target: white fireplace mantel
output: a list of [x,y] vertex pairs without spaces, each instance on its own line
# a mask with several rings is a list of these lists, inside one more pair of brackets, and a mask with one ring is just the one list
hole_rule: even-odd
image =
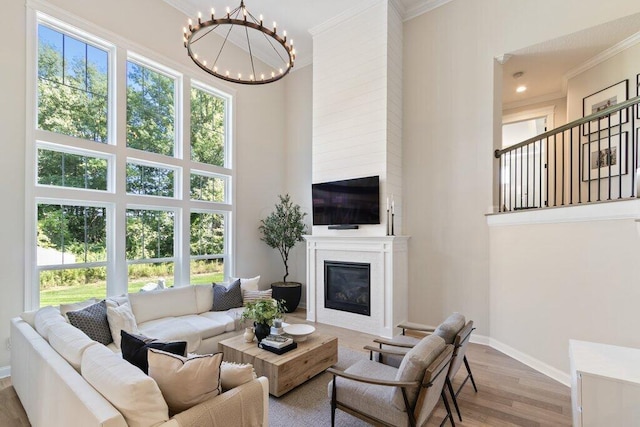
[[[319,236],[304,236],[307,243],[307,294],[306,298],[307,320],[346,328],[374,335],[390,338],[395,335],[396,325],[408,319],[408,236],[371,236],[353,237]],[[369,263],[371,270],[371,315],[364,315],[326,308],[324,304],[324,261]]]

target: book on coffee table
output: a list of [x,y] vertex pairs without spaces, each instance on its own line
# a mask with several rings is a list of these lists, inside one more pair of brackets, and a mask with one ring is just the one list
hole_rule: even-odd
[[280,355],[297,348],[297,343],[294,342],[287,346],[280,348],[272,347],[269,345],[264,343],[264,340],[258,344],[258,347],[273,353]]
[[278,348],[283,348],[290,345],[294,342],[292,338],[286,337],[282,335],[269,335],[260,341],[271,347]]

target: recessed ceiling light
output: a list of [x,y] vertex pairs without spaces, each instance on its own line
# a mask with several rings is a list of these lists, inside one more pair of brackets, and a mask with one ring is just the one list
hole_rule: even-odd
[[525,92],[527,89],[527,87],[525,86],[519,86],[516,88],[516,92],[519,93]]

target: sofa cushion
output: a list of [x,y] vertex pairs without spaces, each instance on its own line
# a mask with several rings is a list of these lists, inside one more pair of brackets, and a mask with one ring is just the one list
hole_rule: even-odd
[[121,339],[121,331],[123,330],[129,333],[136,334],[140,333],[137,326],[136,320],[128,303],[118,305],[113,301],[107,300],[107,317],[113,341],[115,345],[116,349],[120,349]]
[[67,312],[67,316],[71,324],[81,330],[92,339],[106,346],[112,342],[111,332],[107,318],[107,311],[106,302],[104,301],[91,305],[80,310]]
[[242,312],[243,308],[238,308],[223,312],[218,312],[214,311],[202,313],[198,316],[209,319],[217,323],[225,324],[224,332],[234,331],[235,329],[234,313],[236,312],[241,313],[237,315],[239,317]]
[[132,427],[149,427],[158,425],[168,420],[168,407],[156,382],[131,364],[101,345],[95,345],[87,348],[82,357],[81,373],[85,380],[116,407],[124,417],[128,425]]
[[[436,335],[428,335],[415,345],[404,357],[397,371],[396,380],[401,381],[422,381],[426,368],[441,354],[445,347],[445,343],[443,339]],[[403,410],[405,406],[401,388],[395,387],[391,389],[393,405],[398,409]],[[407,389],[407,395],[412,408],[415,404],[419,391],[419,387]]]
[[223,361],[220,367],[220,378],[222,390],[225,391],[232,389],[257,378],[254,368],[251,364],[242,364]]
[[202,340],[225,333],[227,325],[225,321],[220,320],[199,315],[190,315],[186,316],[182,316],[176,319],[189,323],[197,331],[201,339]]
[[153,320],[142,324],[138,323],[138,328],[141,333],[149,337],[152,337],[162,341],[187,341],[187,352],[194,352],[200,347],[201,339],[198,329],[193,326],[189,323],[179,318],[173,317]]
[[174,317],[197,313],[198,309],[196,301],[196,293],[193,286],[179,287],[147,292],[129,293],[129,299],[132,311],[137,321],[138,325],[147,321],[169,317]]
[[222,353],[203,355],[191,355],[185,357],[154,349],[150,349],[148,356],[149,366],[149,374],[157,383],[169,407],[171,414],[179,413],[220,394],[221,390],[220,381],[220,365],[222,361]]
[[52,348],[66,360],[76,371],[80,372],[80,368],[83,354],[86,349],[93,345],[98,345],[98,343],[90,338],[80,330],[73,326],[65,322],[57,322],[49,327],[48,333],[49,337],[49,342]]
[[212,310],[213,302],[213,286],[206,284],[208,285],[193,285],[195,291],[196,297],[197,313],[207,312]]
[[443,322],[436,328],[433,334],[439,336],[444,339],[446,344],[453,344],[455,337],[460,330],[465,326],[465,317],[459,313],[456,312],[452,314]]
[[157,349],[184,356],[186,353],[186,342],[182,341],[170,342],[166,343],[151,339],[151,340],[143,339],[146,337],[135,336],[123,330],[121,331],[122,339],[121,343],[122,357],[123,359],[142,370],[146,375],[148,372],[148,350],[152,348]]
[[44,339],[48,340],[48,330],[50,326],[56,323],[61,322],[66,323],[66,319],[62,316],[57,308],[51,306],[47,306],[40,309],[35,313],[34,320],[35,329]]
[[213,311],[226,311],[233,308],[241,307],[243,306],[243,302],[240,284],[240,280],[237,280],[227,287],[219,284],[213,284]]

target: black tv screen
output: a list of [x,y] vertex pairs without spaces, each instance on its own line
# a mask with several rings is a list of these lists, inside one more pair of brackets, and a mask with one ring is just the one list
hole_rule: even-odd
[[313,225],[351,225],[380,224],[379,176],[312,184],[313,220]]

